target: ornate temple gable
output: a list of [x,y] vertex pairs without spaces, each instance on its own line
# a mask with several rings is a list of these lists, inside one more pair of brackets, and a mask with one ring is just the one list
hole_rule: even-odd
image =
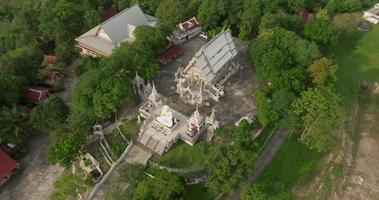
[[200,49],[185,68],[179,68],[175,75],[175,80],[177,83],[177,92],[181,97],[185,101],[192,104],[202,104],[204,100],[212,99],[216,101],[224,94],[223,90],[223,86],[225,82],[241,68],[241,67],[236,59],[237,51],[231,35],[231,30],[227,30],[220,33]]

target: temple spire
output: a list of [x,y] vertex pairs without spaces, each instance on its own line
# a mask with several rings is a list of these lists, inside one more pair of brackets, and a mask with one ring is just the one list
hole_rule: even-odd
[[213,106],[212,111],[212,112],[210,116],[211,117],[209,117],[212,122],[215,121],[215,109]]
[[155,87],[155,85],[153,81],[152,88],[151,92],[148,98],[148,100],[154,103],[157,103],[161,96],[157,91]]

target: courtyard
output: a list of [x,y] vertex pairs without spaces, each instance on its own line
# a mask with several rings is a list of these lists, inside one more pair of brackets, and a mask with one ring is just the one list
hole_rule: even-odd
[[[221,97],[219,102],[211,101],[207,102],[199,107],[200,113],[207,115],[211,114],[212,108],[215,108],[217,121],[219,121],[221,126],[229,126],[235,123],[239,119],[244,116],[253,116],[255,113],[254,101],[253,96],[254,89],[258,87],[257,82],[254,78],[253,70],[248,58],[248,44],[234,38],[234,41],[237,47],[238,53],[238,60],[244,68],[228,80],[225,85],[225,95]],[[187,116],[191,115],[195,109],[195,106],[183,102],[176,92],[175,74],[179,67],[185,67],[196,53],[206,42],[197,37],[196,37],[183,44],[183,54],[179,56],[176,60],[166,65],[161,65],[160,72],[158,76],[154,80],[154,82],[158,92],[169,99],[169,105],[170,107]],[[220,113],[228,113],[226,114],[222,114]]]

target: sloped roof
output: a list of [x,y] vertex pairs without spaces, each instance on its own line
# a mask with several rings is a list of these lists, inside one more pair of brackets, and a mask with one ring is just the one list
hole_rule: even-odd
[[[83,43],[104,53],[111,54],[111,52],[119,43],[130,40],[132,39],[130,37],[135,27],[143,25],[155,26],[158,22],[158,18],[145,14],[138,5],[134,5],[134,6],[124,10],[105,21],[90,30],[77,38],[76,37],[76,41]],[[108,36],[111,41],[107,41],[107,40],[98,36],[100,30],[103,30],[106,35]]]
[[0,150],[0,181],[2,180],[7,176],[14,170],[17,168],[18,164],[15,160],[14,160],[1,149]]
[[44,61],[47,62],[54,64],[57,63],[57,57],[54,55],[45,55],[44,57]]
[[168,61],[175,58],[176,57],[180,54],[182,53],[183,49],[178,45],[173,45],[173,46],[164,51],[163,53],[159,55],[159,57],[161,60]]
[[187,31],[193,28],[194,27],[198,26],[199,24],[196,18],[194,17],[189,20],[183,23],[181,23],[177,26],[183,31]]
[[45,97],[48,95],[49,89],[45,87],[39,86],[33,86],[28,88],[26,94],[26,98],[33,101],[39,102]]
[[230,30],[227,30],[220,33],[205,45],[196,53],[195,58],[198,67],[201,69],[204,79],[211,82],[216,75],[225,65],[229,61],[234,58],[237,54],[236,48],[232,38]]

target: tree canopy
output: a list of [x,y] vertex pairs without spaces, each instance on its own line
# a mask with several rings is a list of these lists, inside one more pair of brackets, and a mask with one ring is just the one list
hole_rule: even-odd
[[27,139],[29,134],[27,128],[23,122],[23,119],[20,110],[15,106],[11,106],[13,107],[3,107],[0,111],[0,140],[5,140],[13,144],[19,145],[24,144],[24,143]]
[[207,181],[206,185],[214,194],[225,193],[229,193],[233,192],[240,182],[245,179],[245,176],[248,170],[251,169],[255,157],[254,153],[244,150],[240,146],[236,145],[231,145],[223,146],[215,145],[210,148],[206,157],[206,166],[210,173],[210,175]]
[[64,104],[63,100],[57,96],[53,96],[48,99],[46,103],[41,104],[35,107],[32,111],[30,116],[30,120],[31,126],[45,133],[49,133],[53,131],[59,126],[60,126],[65,123],[65,121],[69,113],[68,107]]
[[334,45],[336,44],[339,37],[340,33],[339,29],[336,26],[330,19],[324,17],[320,17],[311,21],[305,25],[304,32],[304,36],[308,39],[316,42],[322,45]]
[[164,200],[173,200],[179,198],[184,189],[182,180],[178,176],[171,173],[165,170],[159,170],[155,175],[154,173],[154,178],[148,178],[140,182],[137,187],[133,197],[134,200],[145,200],[149,199]]
[[295,113],[299,115],[304,128],[299,139],[311,148],[313,148],[319,151],[323,151],[329,149],[333,143],[336,135],[332,133],[336,127],[338,121],[341,117],[342,112],[341,108],[339,104],[340,99],[335,93],[335,91],[329,87],[321,87],[317,88],[311,88],[301,93],[301,96],[293,102],[293,106]]

